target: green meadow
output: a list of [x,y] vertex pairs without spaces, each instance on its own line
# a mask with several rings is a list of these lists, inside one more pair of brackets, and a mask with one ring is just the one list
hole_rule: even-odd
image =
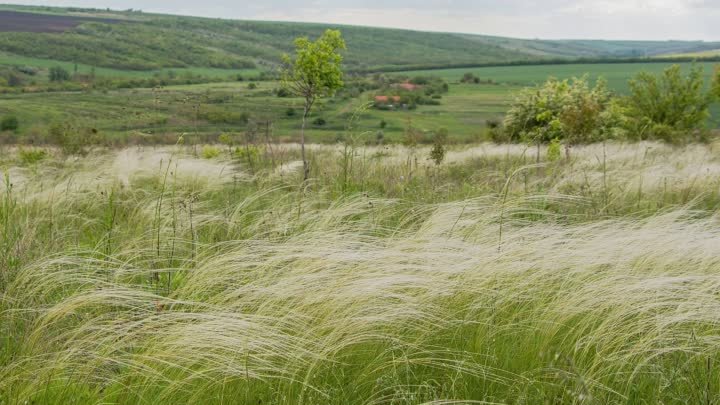
[[[245,130],[248,121],[272,122],[275,136],[285,141],[297,140],[301,99],[276,97],[275,92],[281,85],[275,81],[245,81],[172,86],[156,89],[129,89],[101,91],[1,95],[0,114],[15,114],[21,121],[20,134],[39,134],[52,122],[71,121],[100,130],[108,139],[121,139],[129,133],[141,134],[145,138],[162,133],[168,139],[184,133],[191,139],[195,134],[200,139],[212,139],[223,132],[239,133]],[[627,82],[640,71],[660,72],[670,64],[649,64],[561,65],[419,71],[396,73],[407,77],[435,75],[449,81],[449,92],[443,95],[439,105],[423,105],[414,110],[379,111],[370,107],[375,91],[369,91],[350,98],[340,96],[323,100],[313,114],[312,120],[323,118],[324,125],[310,125],[309,136],[312,142],[333,143],[343,139],[349,119],[353,118],[354,131],[364,143],[399,142],[409,126],[428,133],[444,128],[448,130],[453,141],[462,143],[487,140],[487,120],[501,120],[515,94],[522,88],[540,83],[550,77],[569,78],[589,74],[592,78],[605,77],[610,88],[620,94],[627,90]],[[459,84],[460,77],[470,71],[483,80],[491,80],[493,84]],[[718,106],[713,106],[709,127],[718,126]],[[713,63],[704,63],[704,70],[708,78],[713,71]],[[294,115],[287,115],[291,108]]]
[[[224,69],[201,67],[191,67],[169,68],[150,70],[127,70],[93,66],[81,63],[76,63],[65,61],[22,56],[0,52],[0,65],[9,66],[29,66],[47,70],[52,67],[59,66],[70,72],[88,75],[94,72],[96,76],[112,78],[151,78],[160,75],[166,75],[170,73],[174,73],[180,76],[184,74],[188,74],[203,76],[209,78],[215,79],[219,78],[224,79],[239,75],[246,77],[255,77],[260,73],[260,69]],[[44,76],[43,80],[48,80]]]
[[[669,62],[654,62],[650,63],[570,64],[563,65],[487,67],[462,69],[447,69],[403,72],[409,75],[432,75],[441,77],[452,82],[459,81],[466,72],[470,72],[482,79],[495,81],[499,83],[527,86],[541,84],[550,76],[562,79],[569,79],[587,74],[592,78],[602,77],[608,82],[608,86],[613,90],[620,93],[625,93],[628,88],[627,83],[633,76],[642,71],[654,73],[660,73],[669,66]],[[706,77],[710,78],[717,63],[713,62],[698,62],[697,65],[703,66]],[[680,63],[687,71],[693,63]]]

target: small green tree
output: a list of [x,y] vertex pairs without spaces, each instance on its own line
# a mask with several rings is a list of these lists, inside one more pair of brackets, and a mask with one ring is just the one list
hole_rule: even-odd
[[8,86],[13,87],[18,87],[22,85],[24,81],[22,77],[19,75],[14,73],[10,73],[7,78],[7,80]]
[[559,160],[561,155],[561,144],[559,139],[555,138],[549,143],[547,151],[547,159],[551,162],[555,162]]
[[100,143],[101,137],[96,128],[79,127],[67,122],[62,123],[56,122],[49,127],[49,137],[50,141],[59,146],[65,155],[85,155],[89,146]]
[[709,106],[720,97],[720,91],[714,83],[710,89],[706,88],[702,66],[693,66],[688,74],[684,75],[679,65],[673,65],[657,76],[647,72],[641,72],[629,82],[630,94],[622,100],[626,111],[628,130],[631,135],[639,139],[660,138],[669,141],[677,140],[678,134],[685,134],[689,131],[701,128],[709,116]]
[[228,148],[229,153],[232,153],[233,139],[231,135],[227,133],[223,133],[218,137],[218,141],[222,144],[226,145]]
[[309,178],[309,166],[305,152],[305,129],[308,116],[318,98],[332,95],[337,90],[343,86],[343,75],[341,64],[343,59],[340,51],[346,49],[346,45],[339,30],[328,30],[314,42],[305,37],[298,38],[294,41],[296,49],[294,59],[287,55],[282,58],[285,66],[282,73],[282,86],[297,96],[304,98],[304,105],[301,132],[301,150],[304,172],[304,181]]
[[0,131],[17,131],[19,127],[19,122],[16,116],[10,115],[5,117],[0,122]]
[[418,144],[422,135],[421,131],[413,126],[412,120],[411,116],[408,116],[407,119],[402,141],[404,145],[412,149],[413,148],[417,147]]
[[433,143],[433,147],[430,152],[430,158],[434,161],[436,165],[440,165],[444,161],[446,153],[446,145],[448,138],[448,133],[447,129],[442,128],[434,134]]
[[50,68],[49,73],[49,80],[53,82],[61,82],[66,81],[70,79],[70,73],[61,66],[55,66]]
[[461,80],[460,79],[461,83],[465,83],[472,84],[472,83],[477,84],[480,82],[480,78],[475,75],[474,73],[470,72],[466,72],[463,76]]

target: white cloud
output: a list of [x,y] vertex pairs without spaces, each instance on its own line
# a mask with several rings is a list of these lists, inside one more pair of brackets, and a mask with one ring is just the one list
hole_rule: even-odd
[[704,5],[704,2],[700,0],[579,0],[559,11],[569,13],[598,14],[603,15],[642,16],[654,15],[658,16],[669,16],[686,15],[696,11],[698,5]]

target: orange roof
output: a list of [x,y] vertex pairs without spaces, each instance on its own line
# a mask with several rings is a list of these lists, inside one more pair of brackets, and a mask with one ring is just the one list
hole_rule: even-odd
[[405,82],[400,84],[399,84],[396,86],[409,91],[413,91],[419,89],[421,86],[413,84],[409,82]]
[[390,101],[397,102],[395,103],[400,102],[401,98],[402,97],[396,96],[376,96],[375,98],[375,102],[382,103],[389,103]]

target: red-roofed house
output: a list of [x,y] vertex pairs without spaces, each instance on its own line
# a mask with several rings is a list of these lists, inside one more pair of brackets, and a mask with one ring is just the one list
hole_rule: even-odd
[[395,87],[400,88],[404,90],[410,91],[414,91],[419,89],[423,86],[413,84],[409,82],[405,82],[403,83],[392,85]]
[[395,103],[399,103],[401,101],[401,97],[399,96],[375,96],[375,103],[378,104],[390,104],[391,102]]

